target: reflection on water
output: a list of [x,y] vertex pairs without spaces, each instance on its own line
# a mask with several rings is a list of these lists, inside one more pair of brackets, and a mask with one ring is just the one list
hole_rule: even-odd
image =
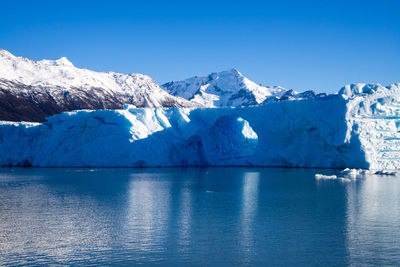
[[127,203],[126,220],[124,224],[126,237],[129,245],[139,252],[159,252],[163,250],[168,232],[169,217],[171,213],[171,197],[170,193],[171,181],[163,181],[152,179],[152,176],[147,174],[138,176],[138,179],[132,178],[128,187],[128,192],[129,198]]
[[245,253],[244,257],[247,257],[249,252],[254,244],[254,240],[253,237],[255,233],[253,232],[254,228],[255,217],[257,212],[258,194],[259,172],[244,172],[243,175],[242,195],[240,221],[241,219],[240,227],[238,230],[240,234],[240,245],[245,249]]
[[371,176],[361,181],[350,185],[346,187],[347,201],[347,237],[349,258],[353,264],[364,265],[387,265],[400,263],[400,228],[400,190],[399,177],[383,176]]
[[186,188],[182,188],[180,194],[179,213],[178,217],[179,222],[178,223],[179,227],[178,232],[178,240],[177,242],[180,249],[180,253],[186,253],[191,250],[189,250],[192,232],[191,231],[192,217],[191,210],[192,202],[191,195],[190,191]]
[[[335,181],[315,181],[314,174],[319,170],[303,169],[230,168],[189,168],[180,169],[0,169],[0,265],[77,264],[89,264],[106,265],[114,264],[177,265],[312,265],[388,265],[400,262],[400,181],[399,177],[369,176],[347,183]],[[336,170],[324,170],[333,174]]]

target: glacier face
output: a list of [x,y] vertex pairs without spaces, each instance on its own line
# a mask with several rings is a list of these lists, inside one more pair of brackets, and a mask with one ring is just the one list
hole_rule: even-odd
[[346,86],[339,91],[339,95],[343,96],[347,103],[346,107],[349,119],[346,126],[351,130],[348,134],[358,138],[361,143],[361,149],[365,151],[366,159],[371,169],[400,169],[400,82],[386,87],[372,84],[355,84]]
[[337,94],[323,97],[272,102],[257,106],[232,108],[136,108],[127,104],[123,110],[74,111],[53,116],[43,123],[17,123],[1,122],[0,127],[0,165],[27,166],[84,167],[88,166],[109,167],[154,167],[177,166],[269,166],[302,167],[396,169],[400,168],[400,101],[400,83],[388,86],[357,84],[345,87]]

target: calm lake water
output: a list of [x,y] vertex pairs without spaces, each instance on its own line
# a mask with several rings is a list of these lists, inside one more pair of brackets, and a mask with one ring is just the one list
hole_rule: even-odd
[[400,177],[390,176],[369,176],[345,183],[335,180],[315,181],[314,173],[337,174],[338,170],[259,168],[198,168],[176,169],[44,169],[2,168],[0,172],[0,265],[30,265],[53,264],[82,265],[131,265],[135,264],[179,266],[284,265],[383,265],[400,264]]

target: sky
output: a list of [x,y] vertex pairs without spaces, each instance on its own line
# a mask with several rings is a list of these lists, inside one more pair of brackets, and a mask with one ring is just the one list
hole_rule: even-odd
[[319,92],[336,92],[344,85],[358,82],[388,84],[400,81],[400,1],[395,0],[363,1],[320,0],[316,1],[307,0],[295,1],[282,0],[270,1],[206,1],[121,1],[117,0],[71,1],[15,1],[1,0],[0,47],[18,56],[22,56],[37,60],[67,57],[75,66],[100,71],[112,71],[126,73],[141,73],[149,75],[160,84],[170,81],[205,75],[214,72],[235,68],[251,80],[264,85],[278,85],[299,91],[312,90]]

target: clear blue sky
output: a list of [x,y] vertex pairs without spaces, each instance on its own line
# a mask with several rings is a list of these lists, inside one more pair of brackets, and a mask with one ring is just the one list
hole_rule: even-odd
[[54,59],[65,55],[74,65],[99,71],[133,72],[148,74],[160,83],[223,70],[234,67],[256,82],[268,85],[279,85],[301,91],[310,89],[333,92],[345,84],[357,82],[369,82],[387,84],[400,81],[400,1],[392,0],[364,1],[323,1],[284,1],[206,1],[120,1],[116,0],[102,1],[9,1],[0,2],[0,47],[14,54],[35,59]]

